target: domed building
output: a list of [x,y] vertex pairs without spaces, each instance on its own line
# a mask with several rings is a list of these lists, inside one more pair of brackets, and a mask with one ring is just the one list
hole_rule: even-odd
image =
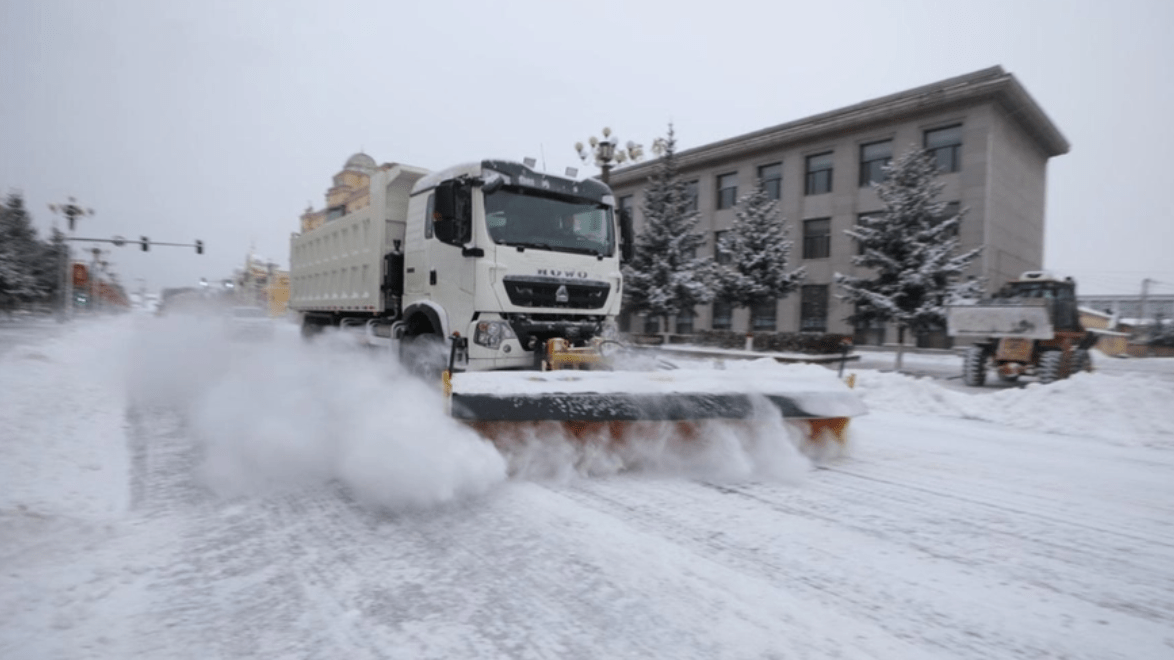
[[348,158],[345,162],[342,170],[333,176],[333,184],[326,192],[326,207],[316,211],[311,204],[301,216],[301,231],[304,233],[352,212],[365,207],[369,204],[369,188],[371,175],[378,170],[389,168],[391,164],[378,165],[372,157],[363,152],[358,152]]

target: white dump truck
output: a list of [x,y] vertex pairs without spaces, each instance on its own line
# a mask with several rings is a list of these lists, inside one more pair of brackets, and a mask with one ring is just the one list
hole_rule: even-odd
[[595,338],[613,336],[622,298],[620,235],[625,229],[614,213],[614,199],[609,188],[596,180],[574,180],[538,172],[520,164],[488,159],[433,173],[399,164],[372,171],[368,205],[291,239],[291,308],[302,314],[303,331],[310,334],[328,326],[361,326],[372,344],[401,339],[405,359],[418,362],[446,351],[435,349],[456,335],[469,339],[459,367],[471,371],[538,367],[548,340],[557,337],[582,347]]

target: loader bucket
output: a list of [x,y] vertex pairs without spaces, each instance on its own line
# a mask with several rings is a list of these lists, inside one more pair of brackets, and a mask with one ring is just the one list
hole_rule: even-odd
[[827,453],[818,446],[828,443],[843,443],[849,418],[866,412],[858,396],[827,369],[812,366],[790,367],[774,366],[774,371],[756,373],[748,379],[749,371],[704,369],[645,372],[603,371],[502,372],[454,374],[451,379],[450,414],[506,450],[528,438],[557,432],[575,441],[611,448],[669,434],[678,440],[693,441],[715,422],[736,427],[751,427],[778,416],[798,430],[805,448]]

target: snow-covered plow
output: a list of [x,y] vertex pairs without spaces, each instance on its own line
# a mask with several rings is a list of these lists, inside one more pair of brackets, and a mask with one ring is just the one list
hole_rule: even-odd
[[831,370],[813,365],[782,365],[766,362],[732,365],[730,369],[699,368],[646,371],[600,370],[569,370],[456,373],[446,379],[451,416],[469,425],[505,450],[545,434],[557,433],[576,442],[607,448],[624,447],[656,437],[703,441],[715,425],[751,430],[776,426],[781,421],[794,428],[805,452],[826,456],[830,445],[842,445],[850,418],[867,412],[859,396]]

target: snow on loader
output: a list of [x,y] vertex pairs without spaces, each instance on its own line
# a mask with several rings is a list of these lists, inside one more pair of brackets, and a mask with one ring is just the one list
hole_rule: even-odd
[[971,304],[948,306],[947,311],[947,332],[951,336],[977,340],[966,350],[963,367],[963,382],[972,387],[985,385],[988,370],[992,365],[1001,380],[1012,382],[1023,376],[1036,376],[1041,383],[1049,383],[1066,378],[1079,371],[1092,371],[1089,350],[1098,336],[1082,327],[1079,319],[1074,281],[1070,278],[1060,279],[1046,272],[1030,271],[1009,283],[991,298]]
[[637,449],[641,443],[667,437],[686,442],[705,441],[704,434],[716,425],[740,432],[766,428],[779,419],[797,431],[802,441],[799,448],[809,456],[830,456],[843,447],[850,418],[867,412],[863,403],[851,388],[852,378],[845,383],[827,368],[788,369],[778,365],[755,371],[693,368],[644,371],[617,370],[613,360],[602,352],[603,341],[576,348],[563,339],[549,339],[541,372],[453,372],[463,342],[458,338],[443,378],[450,413],[507,452],[531,438],[553,433],[578,443],[612,450]]

